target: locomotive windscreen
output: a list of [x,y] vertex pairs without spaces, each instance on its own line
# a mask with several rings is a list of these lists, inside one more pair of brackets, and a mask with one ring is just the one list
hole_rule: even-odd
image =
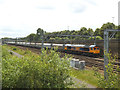
[[89,51],[89,48],[80,48],[81,51]]

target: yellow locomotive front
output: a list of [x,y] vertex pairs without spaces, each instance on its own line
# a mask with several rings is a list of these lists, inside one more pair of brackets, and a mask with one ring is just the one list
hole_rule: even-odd
[[89,52],[93,54],[94,55],[95,55],[99,56],[100,52],[100,48],[98,46],[94,45],[90,45],[89,48]]
[[100,52],[100,48],[98,46],[94,45],[76,45],[66,44],[64,48],[64,50],[70,52],[77,53],[90,56],[99,56]]

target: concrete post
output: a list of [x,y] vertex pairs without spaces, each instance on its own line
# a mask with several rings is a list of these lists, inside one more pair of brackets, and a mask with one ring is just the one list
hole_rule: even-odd
[[79,61],[79,67],[80,65],[79,69],[81,70],[84,70],[85,68],[85,61]]

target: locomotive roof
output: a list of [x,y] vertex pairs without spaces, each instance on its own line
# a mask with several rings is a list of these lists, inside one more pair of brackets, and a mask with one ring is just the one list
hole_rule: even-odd
[[95,47],[97,45],[88,45],[76,44],[77,45],[73,44],[65,44],[65,46],[78,47],[84,47],[88,48],[91,47]]

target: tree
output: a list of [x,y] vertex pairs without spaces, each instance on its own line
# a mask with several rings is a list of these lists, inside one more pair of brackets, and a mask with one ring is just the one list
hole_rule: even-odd
[[38,41],[43,39],[45,34],[47,33],[43,30],[44,29],[38,28],[37,31],[36,35],[37,34],[36,38],[37,36],[38,40]]
[[92,36],[94,33],[93,29],[89,28],[88,28],[87,32],[89,36]]
[[27,36],[28,41],[29,39],[30,45],[32,41],[33,43],[35,35],[36,34],[32,33],[31,34]]
[[[100,29],[100,35],[103,39],[104,34],[104,30],[109,29],[115,29],[115,25],[112,23],[108,22],[108,23],[102,25],[102,27]],[[111,32],[108,33],[111,34]]]
[[39,38],[37,34],[35,34],[34,39],[35,45],[39,40]]
[[97,28],[94,33],[94,36],[102,36],[100,34],[100,30],[101,29]]
[[[115,36],[115,38],[120,39],[120,32],[117,32]],[[120,30],[120,25],[116,28],[119,30]]]
[[81,31],[78,31],[78,34],[81,35],[86,35],[87,33],[87,28],[83,27],[79,30]]
[[37,31],[37,35],[39,35],[40,33],[40,35],[44,34],[44,30],[40,28],[38,28]]

